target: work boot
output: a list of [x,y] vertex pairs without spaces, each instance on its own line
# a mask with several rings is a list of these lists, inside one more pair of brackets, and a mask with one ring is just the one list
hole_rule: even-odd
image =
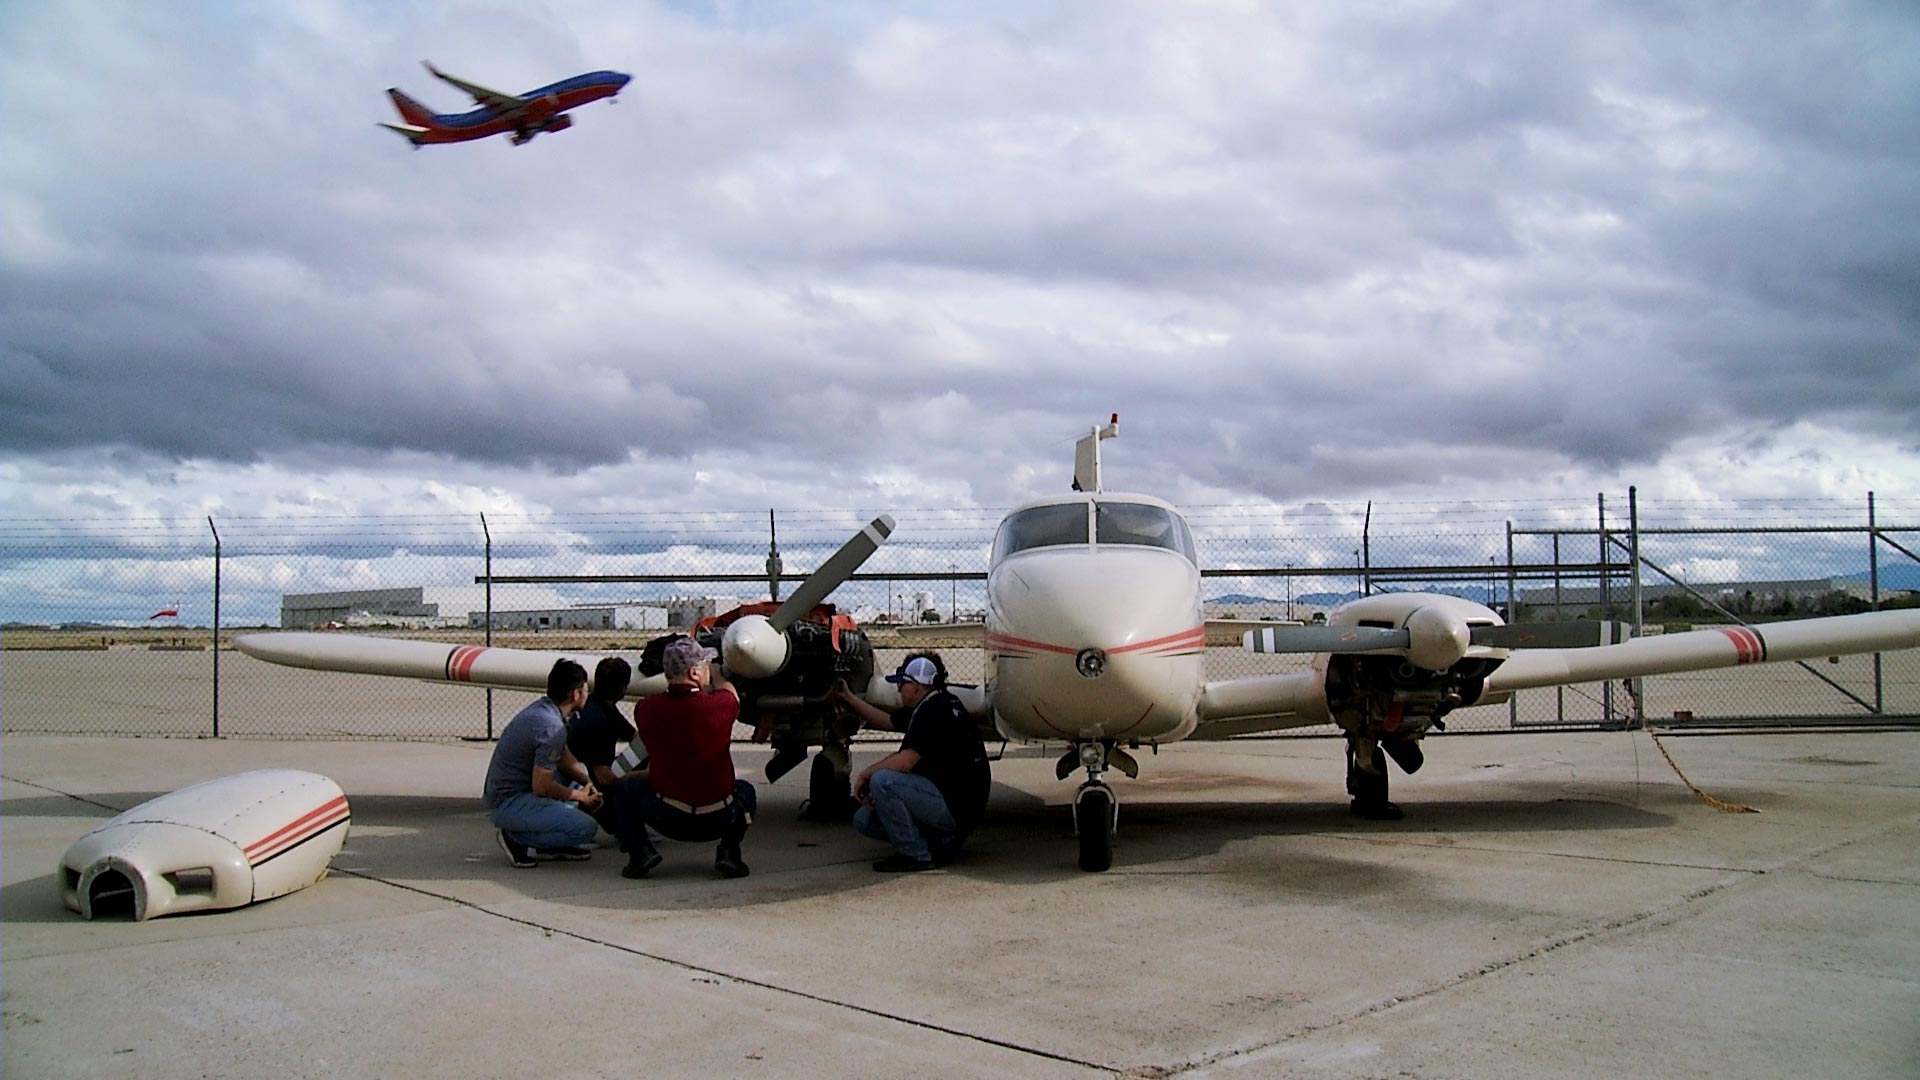
[[935,869],[935,863],[931,860],[914,859],[898,853],[894,853],[872,863],[873,871],[885,873],[920,872]]
[[722,876],[728,878],[741,878],[749,875],[749,869],[742,859],[739,849],[735,846],[721,843],[716,852],[715,869]]
[[1368,820],[1386,821],[1401,820],[1405,817],[1404,811],[1394,803],[1384,800],[1363,802],[1357,799],[1350,803],[1350,814]]
[[628,861],[621,871],[622,876],[629,879],[641,879],[647,877],[651,870],[657,867],[662,861],[662,855],[650,847],[631,853]]

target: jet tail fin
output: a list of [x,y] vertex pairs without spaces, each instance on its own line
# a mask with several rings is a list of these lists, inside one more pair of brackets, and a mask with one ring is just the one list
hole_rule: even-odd
[[390,88],[387,92],[394,106],[408,125],[426,126],[432,121],[434,114],[420,103],[396,88]]

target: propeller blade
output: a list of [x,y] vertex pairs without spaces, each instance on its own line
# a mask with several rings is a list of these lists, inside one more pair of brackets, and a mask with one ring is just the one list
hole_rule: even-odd
[[1471,629],[1470,638],[1473,645],[1501,648],[1581,648],[1625,642],[1631,636],[1629,627],[1623,623],[1611,621],[1572,621],[1545,623],[1519,623],[1500,626],[1476,627]]
[[1276,626],[1247,631],[1242,638],[1243,650],[1258,653],[1332,653],[1366,651],[1389,648],[1407,648],[1411,639],[1408,630],[1358,626]]
[[884,514],[875,519],[849,540],[799,586],[769,619],[772,629],[782,633],[828,596],[863,564],[891,534],[894,528],[894,519]]

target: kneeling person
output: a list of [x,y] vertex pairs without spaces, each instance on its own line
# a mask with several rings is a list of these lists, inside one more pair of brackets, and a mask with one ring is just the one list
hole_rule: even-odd
[[577,661],[557,660],[549,674],[547,694],[521,710],[502,732],[492,754],[483,789],[483,804],[498,832],[498,841],[516,869],[537,866],[535,855],[580,861],[591,856],[586,847],[598,829],[592,814],[602,804],[586,770],[568,750],[566,717],[581,707],[587,699],[587,672]]
[[662,861],[647,835],[647,825],[670,839],[689,841],[717,840],[715,868],[723,877],[738,878],[750,873],[739,849],[758,802],[753,784],[737,778],[731,755],[732,730],[740,709],[738,694],[713,667],[714,652],[687,638],[669,643],[662,656],[668,691],[637,703],[634,713],[634,727],[649,756],[648,769],[622,779],[617,800],[621,808],[621,840],[630,854],[623,876],[642,878]]
[[990,768],[978,729],[959,699],[946,689],[938,664],[926,655],[909,658],[888,681],[898,685],[904,706],[904,725],[897,713],[890,725],[905,731],[900,748],[861,772],[854,782],[854,795],[861,805],[854,817],[854,827],[864,835],[892,843],[895,853],[872,864],[877,872],[922,871],[949,860],[982,816],[990,788]]

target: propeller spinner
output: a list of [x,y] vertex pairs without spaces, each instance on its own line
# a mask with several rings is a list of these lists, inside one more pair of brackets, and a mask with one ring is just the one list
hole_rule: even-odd
[[786,630],[820,603],[862,565],[892,533],[895,521],[884,513],[864,527],[809,576],[770,617],[753,614],[741,616],[728,626],[722,638],[721,653],[726,668],[732,676],[758,679],[771,677],[783,670],[792,652]]

